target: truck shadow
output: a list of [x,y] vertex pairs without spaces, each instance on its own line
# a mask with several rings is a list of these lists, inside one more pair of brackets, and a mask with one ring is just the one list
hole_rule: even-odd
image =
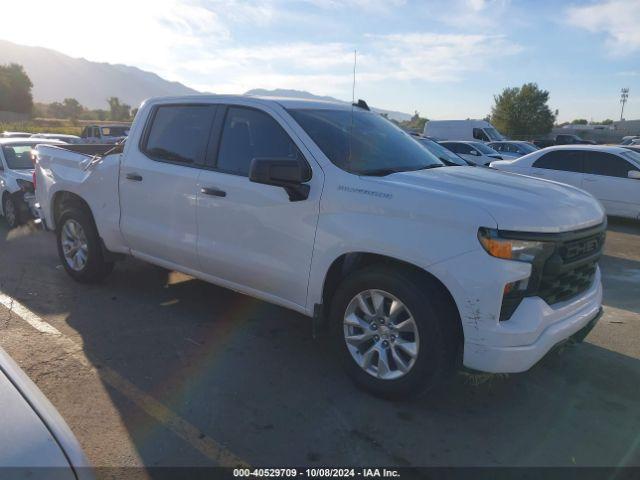
[[[640,360],[586,342],[550,356],[527,373],[495,378],[475,387],[461,374],[442,389],[405,402],[388,402],[358,391],[342,373],[327,337],[312,340],[310,322],[299,314],[184,276],[132,260],[123,261],[103,285],[87,286],[73,283],[59,266],[51,235],[39,231],[13,241],[1,241],[0,262],[13,265],[0,273],[0,288],[43,318],[61,316],[59,329],[79,335],[85,355],[100,375],[133,445],[146,466],[179,465],[211,465],[215,462],[138,406],[122,391],[112,385],[111,371],[168,408],[200,432],[253,465],[603,465],[640,464],[637,439],[640,428]],[[67,419],[81,441],[86,433]]]

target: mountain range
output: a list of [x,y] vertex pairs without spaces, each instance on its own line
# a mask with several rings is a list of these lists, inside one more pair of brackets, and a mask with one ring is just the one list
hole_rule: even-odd
[[[146,98],[158,96],[185,95],[202,93],[181,83],[169,81],[152,72],[142,70],[136,67],[124,65],[94,62],[81,58],[74,58],[51,49],[20,45],[4,40],[0,40],[0,64],[17,63],[23,66],[33,84],[33,94],[35,102],[50,103],[69,97],[75,98],[83,105],[92,109],[107,109],[107,98],[115,96],[123,102],[136,107]],[[277,89],[273,90],[253,89],[245,93],[253,95],[304,98],[335,101],[342,101],[332,97],[318,96],[305,91]],[[408,120],[411,116],[405,113],[371,108],[375,111],[388,114],[390,118],[398,120]]]

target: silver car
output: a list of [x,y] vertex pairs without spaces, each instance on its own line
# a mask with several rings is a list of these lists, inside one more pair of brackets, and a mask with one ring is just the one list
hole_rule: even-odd
[[94,478],[91,468],[77,440],[61,416],[38,388],[7,354],[0,347],[0,470],[9,475],[5,478],[53,479],[86,480]]
[[486,144],[501,154],[502,158],[506,160],[513,159],[533,152],[539,149],[534,144],[524,141],[501,141],[497,142],[491,142]]

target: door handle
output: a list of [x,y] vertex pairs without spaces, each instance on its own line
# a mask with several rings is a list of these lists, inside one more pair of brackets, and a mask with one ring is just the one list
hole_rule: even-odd
[[226,192],[212,187],[204,187],[199,191],[204,194],[212,196],[225,197],[226,197]]
[[598,179],[584,178],[584,181],[587,182],[596,182],[597,180]]
[[130,180],[137,181],[139,181],[138,182],[143,180],[143,177],[140,175],[136,173],[128,173],[127,175],[126,173],[126,178]]

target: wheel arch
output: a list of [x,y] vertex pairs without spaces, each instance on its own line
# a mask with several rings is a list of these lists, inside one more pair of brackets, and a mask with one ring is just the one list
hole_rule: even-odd
[[462,341],[464,341],[464,335],[460,311],[450,291],[442,281],[432,273],[412,263],[389,256],[381,254],[366,252],[349,252],[341,255],[334,260],[328,269],[324,279],[322,290],[322,304],[325,306],[324,311],[328,311],[332,298],[336,291],[341,281],[348,275],[358,270],[375,265],[393,266],[413,272],[432,281],[443,295],[445,302],[454,318],[457,333],[459,334]]
[[51,218],[53,222],[53,229],[57,228],[59,218],[68,208],[73,207],[80,208],[89,213],[95,225],[95,219],[90,206],[83,198],[76,194],[68,191],[61,190],[54,193],[51,204],[52,205]]

